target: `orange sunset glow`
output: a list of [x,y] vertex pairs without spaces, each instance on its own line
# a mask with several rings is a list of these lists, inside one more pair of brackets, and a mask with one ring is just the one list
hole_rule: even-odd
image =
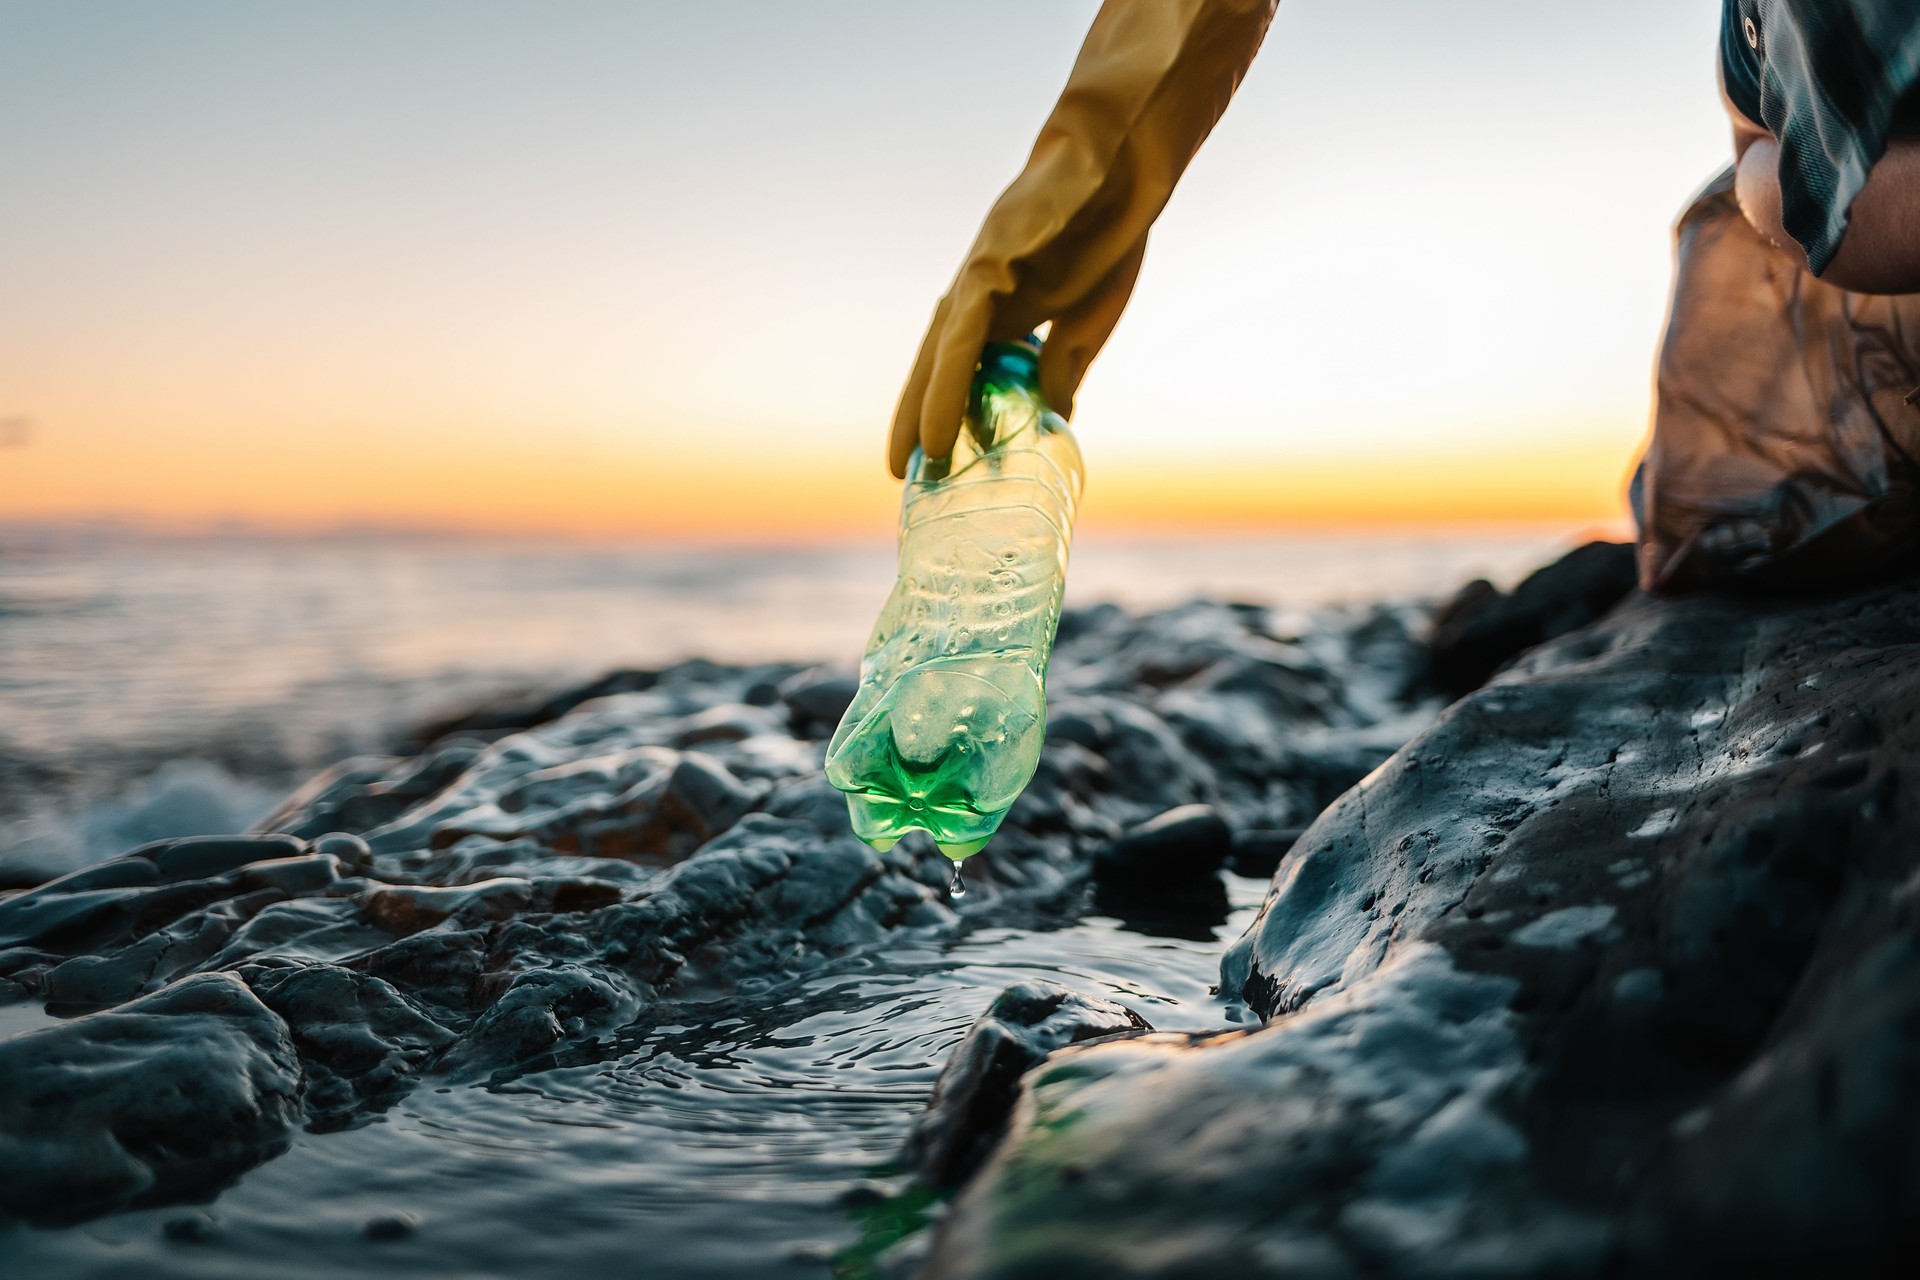
[[[978,33],[959,5],[769,11],[745,43],[719,14],[673,6],[580,6],[562,23],[503,7],[450,31],[427,15],[392,15],[388,46],[367,51],[323,12],[132,11],[110,29],[81,33],[48,9],[10,17],[50,57],[0,62],[9,118],[41,122],[0,138],[0,422],[0,519],[315,528],[357,523],[473,532],[712,538],[887,537],[898,495],[881,464],[885,423],[928,314],[993,196],[1018,168],[1095,6],[1078,0],[1034,9],[997,58],[994,95],[958,96]],[[1468,18],[1393,2],[1391,23],[1348,6],[1285,4],[1253,74],[1161,220],[1132,308],[1084,387],[1076,422],[1090,464],[1087,527],[1135,532],[1505,522],[1619,525],[1623,484],[1647,420],[1649,372],[1665,304],[1670,218],[1728,147],[1710,79],[1713,3],[1642,2],[1596,31],[1575,6],[1480,5],[1482,75],[1436,70],[1427,51]],[[1409,145],[1394,104],[1413,95],[1447,125],[1444,145]],[[1643,88],[1632,104],[1603,114],[1582,107],[1624,76]],[[99,90],[77,105],[63,87],[80,79]]]
[[[216,517],[271,531],[313,531],[351,524],[439,532],[739,540],[883,537],[890,531],[899,491],[869,457],[763,454],[737,464],[698,453],[563,447],[445,457],[401,440],[380,449],[380,469],[369,475],[364,458],[336,451],[301,460],[263,452],[216,474],[154,448],[98,465],[52,458],[38,484],[41,458],[8,474],[8,513],[57,520],[118,515],[169,529],[194,530]],[[1216,532],[1378,526],[1522,524],[1620,528],[1624,456],[1608,443],[1466,456],[1441,450],[1385,457],[1260,458],[1238,464],[1120,465],[1101,469],[1084,499],[1084,528],[1096,532]]]

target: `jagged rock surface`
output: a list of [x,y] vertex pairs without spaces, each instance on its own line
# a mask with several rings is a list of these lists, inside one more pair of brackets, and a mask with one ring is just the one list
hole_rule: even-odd
[[[962,917],[946,896],[948,863],[931,849],[875,852],[850,836],[843,801],[820,777],[822,736],[847,686],[844,675],[785,667],[731,668],[697,660],[659,673],[621,672],[582,691],[448,721],[422,734],[417,754],[349,760],[298,792],[258,837],[155,845],[0,901],[0,1002],[35,1000],[66,1021],[10,1037],[0,1058],[0,1098],[57,1099],[32,1108],[0,1101],[0,1151],[19,1154],[0,1212],[43,1222],[198,1195],[277,1150],[289,1123],[324,1130],[359,1124],[427,1080],[488,1081],[594,1053],[599,1039],[683,1001],[754,998],[845,956],[951,934]],[[968,867],[970,915],[1077,903],[1093,853],[1127,829],[1179,804],[1209,804],[1231,827],[1269,831],[1299,824],[1386,756],[1434,711],[1396,700],[1418,662],[1417,611],[1385,608],[1324,619],[1303,634],[1280,634],[1262,609],[1196,603],[1142,618],[1107,607],[1067,615],[1051,678],[1054,736],[1038,775],[988,854]],[[66,1075],[86,1070],[112,1030],[111,1087],[84,1090]],[[136,1080],[185,1083],[167,1102],[139,1097]],[[201,1007],[217,986],[225,1011]]]
[[1532,573],[1507,594],[1483,579],[1470,582],[1437,611],[1428,647],[1427,679],[1442,692],[1455,698],[1481,686],[1504,664],[1531,648],[1596,620],[1625,598],[1637,582],[1637,557],[1633,543],[1590,542]]
[[924,1114],[917,1120],[904,1149],[903,1163],[927,1184],[939,1187],[952,1186],[971,1173],[1008,1118],[1022,1075],[1060,1048],[1092,1040],[1131,1035],[1152,1030],[1139,1015],[1114,1001],[1079,993],[1056,983],[1029,981],[1006,989],[975,1022],[942,1071]]
[[1231,854],[1234,832],[1209,805],[1189,805],[1170,810],[1126,831],[1095,858],[1094,877],[1106,885],[1147,892],[1213,877]]
[[182,980],[152,995],[0,1044],[0,1213],[47,1222],[76,1221],[110,1209],[201,1195],[284,1147],[299,1116],[300,1064],[283,1024],[233,975],[207,972]]
[[931,1277],[1902,1274],[1920,1237],[1920,821],[1911,779],[1920,760],[1920,588],[1907,583],[1844,599],[1634,601],[1606,621],[1546,646],[1451,711],[1315,822],[1283,864],[1259,920],[1223,962],[1223,984],[1270,1020],[1262,1030],[1202,1040],[1155,1037],[1063,1051],[1027,1077],[1006,1139],[945,1220],[926,1271]]

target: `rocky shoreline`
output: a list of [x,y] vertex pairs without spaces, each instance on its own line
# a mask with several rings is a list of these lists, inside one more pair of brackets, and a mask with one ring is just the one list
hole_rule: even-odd
[[[29,1028],[0,1039],[0,1215],[49,1227],[135,1207],[204,1201],[296,1139],[364,1125],[424,1086],[502,1085],[561,1063],[591,1061],[622,1028],[721,996],[750,1000],[849,957],[886,957],[989,923],[1098,910],[1151,935],[1224,919],[1223,865],[1275,875],[1264,911],[1223,962],[1222,999],[1265,1022],[1212,1035],[1153,1033],[1125,1006],[1041,984],[1009,990],[962,1044],[903,1158],[927,1186],[957,1188],[941,1224],[878,1254],[881,1270],[942,1276],[1270,1274],[1679,1274],[1735,1262],[1757,1270],[1884,1269],[1913,1242],[1920,1050],[1913,816],[1903,804],[1899,767],[1920,744],[1920,588],[1905,584],[1835,600],[1626,602],[1626,550],[1586,548],[1504,595],[1477,584],[1437,615],[1383,605],[1284,634],[1261,608],[1201,603],[1138,617],[1107,607],[1068,615],[1050,681],[1051,733],[1041,773],[955,903],[932,850],[873,852],[847,833],[842,802],[819,776],[821,742],[851,691],[844,672],[691,662],[430,726],[404,755],[350,760],[303,788],[253,836],[163,842],[0,900],[0,1013]],[[1446,703],[1525,649],[1489,686]]]
[[1262,1030],[1203,1039],[1151,1036],[1060,1052],[1023,1080],[1008,1136],[959,1199],[933,1246],[926,1275],[1507,1275],[1898,1274],[1910,1260],[1920,1210],[1920,828],[1909,777],[1920,746],[1920,590],[1910,583],[1823,600],[1635,599],[1604,621],[1546,646],[1447,713],[1319,818],[1281,868],[1258,921],[1224,959],[1222,979],[1267,1020]]

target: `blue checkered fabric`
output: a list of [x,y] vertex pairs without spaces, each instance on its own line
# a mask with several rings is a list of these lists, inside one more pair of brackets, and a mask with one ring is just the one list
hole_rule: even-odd
[[1725,0],[1720,52],[1729,96],[1742,112],[1771,131],[1780,142],[1784,229],[1801,244],[1816,275],[1832,262],[1845,233],[1850,208],[1885,149],[1906,96],[1920,78],[1920,0]]

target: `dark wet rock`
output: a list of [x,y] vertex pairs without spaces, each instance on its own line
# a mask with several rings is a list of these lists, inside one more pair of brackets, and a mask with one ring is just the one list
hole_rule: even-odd
[[879,854],[848,836],[823,844],[809,826],[752,814],[735,829],[674,870],[650,895],[593,912],[570,925],[626,976],[655,989],[668,984],[730,983],[745,977],[792,971],[794,966],[833,956],[894,930],[943,926],[954,918],[945,900],[945,862],[936,852],[921,855]]
[[409,756],[421,754],[447,738],[461,738],[483,742],[556,720],[584,703],[602,697],[651,689],[660,682],[660,673],[642,669],[621,669],[556,694],[526,694],[506,697],[422,724],[397,742],[396,751]]
[[549,750],[514,750],[522,739],[511,739],[491,749],[454,783],[419,807],[367,833],[368,842],[377,852],[450,847],[473,835],[503,841],[525,838],[552,852],[671,865],[732,825],[750,806],[754,793],[710,754],[645,744],[579,759]]
[[659,849],[661,855],[677,861],[732,826],[750,807],[754,794],[721,764],[696,752],[689,752],[676,763],[650,816],[650,824],[635,840],[645,850]]
[[1111,721],[1094,706],[1075,703],[1071,700],[1056,698],[1050,706],[1046,731],[1048,743],[1071,743],[1091,751],[1099,751],[1112,735]]
[[240,923],[232,903],[220,903],[105,954],[81,954],[52,965],[40,980],[38,993],[48,1005],[64,1010],[97,1009],[126,1001],[195,969],[223,949]]
[[608,974],[578,965],[563,965],[519,974],[462,1039],[444,1064],[456,1079],[478,1078],[519,1066],[569,1040],[575,1040],[592,1031],[628,1023],[640,1005],[636,985],[617,974]]
[[1386,762],[1407,738],[1410,726],[1404,721],[1397,721],[1343,733],[1302,733],[1290,744],[1283,765],[1283,773],[1302,801],[1286,815],[1305,824]]
[[792,717],[792,730],[796,736],[809,739],[823,739],[830,736],[859,691],[859,681],[857,675],[830,671],[809,671],[795,677],[780,688],[781,696]]
[[[338,879],[339,864],[324,854],[303,854],[305,843],[284,837],[220,837],[209,844],[192,841],[167,842],[114,859],[64,876],[0,903],[0,949],[27,944],[103,953],[117,942],[152,935],[183,915],[231,898],[246,898],[253,911],[273,899],[327,889]],[[184,879],[209,867],[224,871],[206,879]]]
[[516,877],[498,877],[456,887],[402,886],[375,889],[367,893],[360,904],[365,917],[396,936],[403,936],[431,928],[458,915],[464,924],[507,919],[531,909],[538,892],[534,882]]
[[1100,701],[1112,730],[1101,756],[1111,791],[1131,803],[1128,820],[1138,820],[1178,805],[1210,802],[1217,794],[1213,773],[1173,727],[1149,709],[1108,697]]
[[1194,691],[1219,697],[1240,696],[1267,713],[1269,722],[1326,721],[1336,717],[1341,691],[1329,688],[1306,654],[1276,641],[1258,654],[1239,652],[1216,660],[1190,686]]
[[237,923],[220,952],[206,963],[219,967],[257,959],[284,960],[299,963],[339,960],[387,943],[391,934],[371,921],[353,897],[327,896],[268,902]]
[[171,1217],[163,1224],[162,1231],[167,1240],[183,1244],[206,1244],[218,1239],[217,1221],[210,1214],[196,1213]]
[[1633,544],[1596,541],[1582,546],[1528,576],[1508,595],[1481,579],[1467,585],[1436,616],[1428,650],[1430,679],[1441,692],[1455,697],[1482,686],[1500,667],[1525,650],[1597,620],[1632,591],[1638,578]]
[[397,760],[386,757],[356,757],[332,768],[295,792],[282,807],[262,824],[267,828],[309,838],[335,832],[365,835],[448,788],[486,752],[484,742],[455,738],[411,759]]
[[1257,828],[1244,829],[1233,834],[1227,865],[1237,875],[1260,878],[1270,877],[1277,871],[1280,864],[1297,843],[1305,828],[1294,827],[1277,829]]
[[1036,774],[1010,814],[1018,832],[1031,835],[1050,833],[1063,835],[1079,846],[1111,840],[1119,833],[1118,815],[1109,815],[1101,803],[1110,774],[1105,760],[1092,752],[1071,742],[1056,742],[1043,754]]
[[363,1227],[363,1234],[369,1241],[386,1243],[405,1239],[412,1235],[419,1223],[415,1215],[403,1212],[396,1212],[376,1216],[368,1220]]
[[1223,866],[1232,846],[1232,833],[1226,822],[1209,805],[1188,805],[1168,810],[1130,829],[1095,856],[1094,871],[1095,882],[1119,888],[1146,891],[1208,879]]
[[39,886],[0,901],[0,947],[15,946],[78,931],[113,915],[129,895],[122,891],[158,885],[162,875],[153,860],[137,852],[60,876]]
[[52,897],[89,891],[125,888],[155,884],[160,881],[160,873],[153,860],[138,851],[66,874],[6,900],[0,918],[10,915],[24,905],[45,900]]
[[[279,856],[305,847],[302,842],[278,837],[255,840],[224,839],[209,848],[189,841],[185,857],[169,860],[172,846],[160,847],[160,857],[147,857],[142,850],[0,904],[0,944],[32,943],[47,958],[31,972],[33,991],[50,1004],[74,1011],[111,1005],[157,989],[181,975],[241,958],[234,940],[262,910],[297,897],[328,893],[340,883],[340,864],[326,853]],[[171,877],[219,867],[231,868],[220,875],[186,881]],[[237,858],[266,854],[266,860],[233,866]],[[253,941],[272,945],[267,933],[256,932]],[[111,880],[117,888],[96,887]]]
[[370,949],[343,962],[347,966],[386,981],[450,1025],[465,1025],[485,1006],[490,985],[486,973],[488,929],[460,929],[441,926]]
[[[549,817],[490,831],[490,835],[529,835],[549,848],[604,858],[624,858],[669,864],[680,860],[735,823],[751,803],[751,794],[719,763],[696,751],[680,756],[662,756],[659,766],[603,806],[570,801]],[[450,842],[463,832],[458,822],[434,834],[435,841]],[[525,793],[509,793],[509,805]]]
[[757,810],[773,817],[804,822],[823,838],[830,838],[847,831],[847,808],[845,796],[833,787],[822,774],[814,773],[781,780],[773,785]]
[[372,855],[371,849],[363,838],[353,833],[335,831],[318,836],[309,843],[314,852],[332,856],[344,866],[356,872],[363,872],[370,868]]
[[1233,837],[1229,826],[1211,806],[1201,804],[1176,807],[1132,827],[1099,849],[1093,860],[1094,910],[1113,916],[1128,930],[1150,936],[1210,941],[1230,913],[1227,891],[1218,874],[1229,854]]
[[43,894],[35,890],[0,904],[0,947],[13,947],[45,940],[50,942],[82,932],[114,915],[127,896],[121,889],[113,888]]
[[670,745],[684,750],[724,743],[741,743],[780,727],[777,718],[768,714],[767,709],[742,702],[712,707],[705,711],[685,718]]
[[886,1187],[878,1183],[863,1181],[850,1186],[837,1197],[838,1204],[849,1209],[865,1209],[885,1204],[891,1194]]
[[236,876],[241,888],[248,890],[275,890],[292,897],[323,893],[334,886],[341,878],[341,867],[336,859],[326,854],[309,854],[250,863],[236,869]]
[[43,1223],[73,1221],[113,1208],[208,1193],[284,1146],[298,1115],[302,1069],[283,1023],[232,974],[208,973],[193,976],[120,1008],[0,1040],[0,1213]]
[[217,876],[251,864],[299,857],[307,852],[306,842],[290,835],[278,834],[261,836],[218,836],[187,838],[162,842],[135,850],[132,856],[143,857],[154,864],[162,881],[167,883]]
[[941,1073],[927,1107],[910,1134],[902,1154],[902,1164],[931,1186],[953,1186],[970,1174],[1003,1129],[1018,1092],[1021,1077],[1059,1048],[1091,1040],[1138,1034],[1152,1029],[1138,1014],[1114,1001],[1085,995],[1058,984],[1030,980],[1005,989],[973,1025]]
[[1006,1138],[955,1203],[935,1246],[927,1275],[1508,1275],[1897,1274],[1909,1263],[1920,1205],[1920,818],[1908,780],[1920,751],[1920,588],[1904,584],[1840,600],[1635,600],[1600,623],[1545,645],[1453,709],[1315,821],[1284,860],[1260,917],[1223,962],[1222,983],[1268,1020],[1261,1031],[1196,1040],[1150,1037],[1065,1052],[1026,1077]]
[[318,1127],[333,1127],[401,1095],[414,1079],[455,1038],[453,1033],[401,996],[391,985],[375,977],[329,964],[250,966],[242,973],[255,995],[285,1022],[308,1075],[304,1101],[307,1114]]

